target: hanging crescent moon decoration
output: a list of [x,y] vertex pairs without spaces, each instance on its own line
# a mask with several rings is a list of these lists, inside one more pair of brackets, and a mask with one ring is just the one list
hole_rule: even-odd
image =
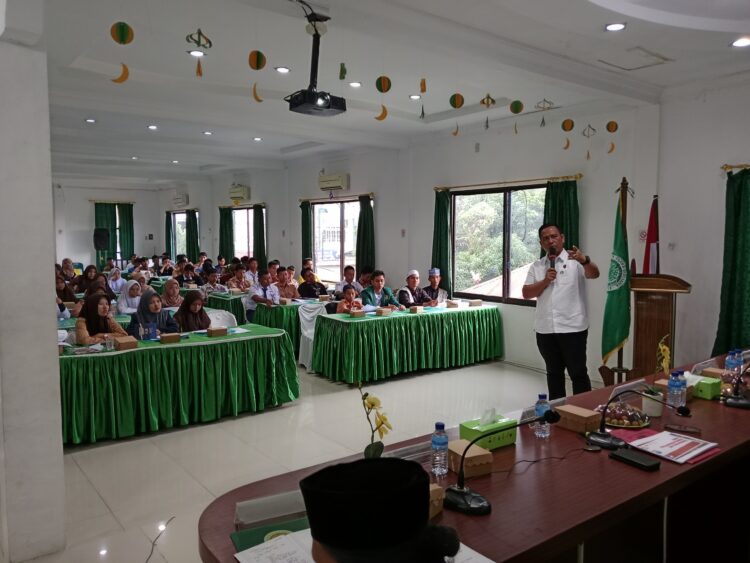
[[568,150],[570,147],[571,143],[569,138],[566,138],[566,141],[564,147],[563,145],[563,150]]
[[381,104],[381,113],[377,116],[373,118],[377,120],[382,121],[386,119],[388,115],[388,111],[386,107],[386,106]]
[[117,77],[110,80],[114,83],[121,84],[128,80],[129,76],[129,69],[127,65],[121,62],[121,74]]
[[257,89],[257,82],[253,84],[252,91],[252,95],[255,101],[260,103],[264,101],[262,97],[258,94]]
[[459,126],[457,122],[455,129],[450,133],[454,136],[458,136],[459,132]]
[[612,154],[615,150],[615,143],[611,141],[609,150],[607,152],[608,154]]

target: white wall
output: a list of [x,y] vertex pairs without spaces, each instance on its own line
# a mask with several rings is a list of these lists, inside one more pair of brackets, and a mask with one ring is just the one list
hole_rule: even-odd
[[725,163],[735,164],[750,162],[750,113],[745,110],[750,74],[734,78],[734,83],[723,87],[695,85],[665,92],[661,118],[660,213],[661,272],[681,277],[693,285],[691,294],[678,297],[677,336],[675,364],[690,362],[708,357],[712,350],[718,324],[723,260],[726,174],[719,167]]

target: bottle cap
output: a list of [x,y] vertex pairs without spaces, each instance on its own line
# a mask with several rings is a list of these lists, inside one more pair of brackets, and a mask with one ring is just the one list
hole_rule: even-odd
[[680,372],[676,370],[676,371],[671,372],[671,377],[679,377],[680,373]]
[[443,422],[436,422],[435,425],[435,430],[442,431],[444,430],[445,426]]
[[544,393],[540,394],[539,393],[538,398],[540,400],[547,400],[547,394],[542,394]]

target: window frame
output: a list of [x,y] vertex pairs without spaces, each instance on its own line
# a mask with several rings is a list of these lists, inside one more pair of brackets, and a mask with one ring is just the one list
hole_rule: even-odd
[[453,290],[453,295],[461,298],[480,299],[484,301],[530,307],[536,307],[537,299],[526,299],[508,296],[510,289],[510,252],[511,238],[510,234],[511,226],[511,193],[548,187],[546,183],[542,184],[531,184],[519,186],[498,186],[493,188],[453,191],[451,193],[451,267],[452,285],[455,289],[456,263],[455,241],[456,225],[456,205],[457,197],[463,196],[498,193],[503,194],[503,256],[501,260],[502,266],[502,291],[503,295],[499,297]]
[[[316,247],[315,240],[316,224],[316,219],[315,206],[324,205],[330,205],[334,204],[339,206],[339,226],[338,241],[334,241],[339,243],[339,279],[335,280],[322,280],[337,283],[343,279],[344,273],[344,269],[347,265],[351,265],[357,268],[357,259],[356,255],[353,263],[347,264],[345,255],[346,241],[346,221],[345,204],[358,203],[359,199],[356,197],[346,198],[341,197],[334,200],[322,201],[311,201],[313,253],[312,259],[315,270],[317,273]],[[370,204],[373,205],[373,198],[370,198]],[[321,240],[325,234],[321,232]],[[334,239],[333,233],[329,233]],[[356,239],[354,243],[356,250]],[[357,214],[357,222],[359,216]]]
[[172,238],[171,245],[174,251],[175,256],[182,254],[186,254],[186,252],[182,253],[178,251],[177,246],[177,241],[176,237],[177,233],[176,216],[178,214],[184,214],[187,218],[187,211],[196,211],[196,218],[198,235],[198,239],[200,242],[200,213],[199,209],[185,209],[183,210],[176,210],[170,211],[171,220],[172,224],[172,232],[171,234]]
[[[253,238],[254,234],[254,225],[253,206],[242,206],[238,207],[231,207],[233,225],[234,227],[235,213],[236,211],[240,211],[246,214],[247,221],[248,243],[247,254],[242,253],[238,253],[237,248],[234,249],[234,253],[236,257],[246,256],[251,257],[254,255],[254,242]],[[224,257],[229,261],[233,257]],[[264,218],[264,225],[265,223],[265,216]]]

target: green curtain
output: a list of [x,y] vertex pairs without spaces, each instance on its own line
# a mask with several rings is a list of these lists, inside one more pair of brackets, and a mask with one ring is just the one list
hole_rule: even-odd
[[441,278],[440,287],[447,291],[449,297],[452,297],[452,278],[451,241],[452,237],[450,229],[451,223],[451,196],[449,190],[441,190],[435,192],[435,205],[433,239],[431,267],[439,268],[441,272]]
[[134,234],[133,211],[133,204],[117,204],[117,211],[119,219],[119,239],[121,258],[125,259],[129,259],[134,252]]
[[548,182],[546,191],[543,223],[553,223],[559,225],[565,237],[565,247],[579,246],[579,212],[577,188],[577,184],[575,180],[556,182]]
[[357,225],[356,248],[356,258],[357,276],[359,277],[362,269],[366,267],[373,268],[376,266],[375,255],[375,243],[374,220],[371,196],[359,196],[360,211]]
[[186,213],[186,254],[191,262],[197,262],[200,251],[199,241],[198,222],[197,214],[196,210],[188,210]]
[[95,203],[95,228],[101,228],[106,229],[109,233],[109,243],[107,249],[96,251],[96,261],[97,267],[101,270],[105,264],[106,258],[110,257],[115,258],[117,246],[116,233],[117,226],[116,209],[116,204],[108,203]]
[[166,212],[165,227],[165,251],[169,256],[170,258],[174,259],[175,255],[174,243],[172,227],[172,212]]
[[233,216],[233,209],[228,207],[219,208],[219,217],[220,221],[219,226],[219,254],[225,257],[228,264],[234,256],[234,239]]
[[750,266],[746,258],[750,249],[750,231],[747,227],[750,222],[750,168],[735,174],[729,173],[726,188],[724,250],[719,321],[712,356],[724,353],[733,348],[746,348],[750,346]]
[[312,214],[312,208],[309,201],[304,201],[300,204],[301,212],[301,259],[310,258],[313,256],[313,250],[312,231],[313,227]]
[[259,270],[265,270],[267,265],[267,259],[265,230],[264,209],[261,205],[255,205],[253,208],[253,249],[254,257],[258,260],[259,266]]

